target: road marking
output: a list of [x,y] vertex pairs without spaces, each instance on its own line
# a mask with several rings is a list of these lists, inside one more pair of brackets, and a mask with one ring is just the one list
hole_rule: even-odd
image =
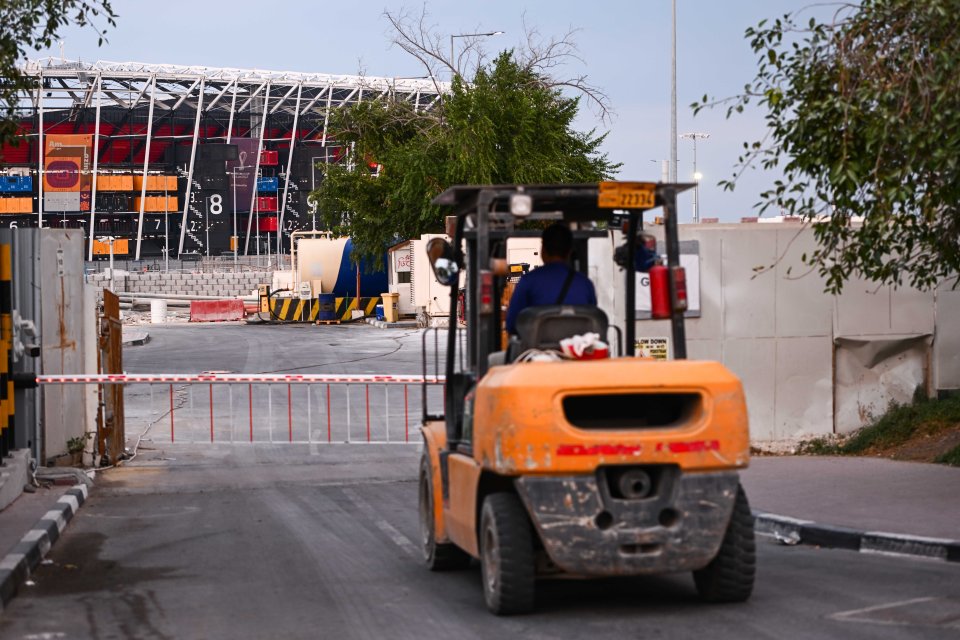
[[358,509],[362,513],[372,521],[374,525],[390,538],[394,543],[410,556],[417,559],[421,559],[421,554],[418,548],[404,535],[379,515],[375,509],[359,496],[357,492],[349,488],[343,488],[342,491]]
[[921,621],[909,618],[901,619],[887,619],[870,616],[878,612],[901,608],[926,603],[950,600],[939,597],[921,597],[873,606],[855,610],[841,612],[832,614],[828,617],[835,620],[877,624],[891,626],[930,626],[950,628],[957,627],[957,616],[948,616],[944,621]]

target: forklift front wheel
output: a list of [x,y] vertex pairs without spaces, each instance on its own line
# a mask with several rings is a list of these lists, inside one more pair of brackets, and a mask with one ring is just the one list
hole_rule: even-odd
[[485,499],[481,516],[480,544],[481,564],[484,594],[488,608],[497,615],[504,615],[529,612],[533,609],[535,588],[535,562],[532,527],[525,509],[517,496],[510,493],[493,493]]
[[435,537],[433,487],[429,459],[426,453],[421,458],[419,481],[419,507],[422,548],[426,565],[432,571],[441,571],[462,569],[468,567],[471,559],[469,555],[454,544],[437,542]]
[[738,487],[733,513],[717,556],[704,568],[694,572],[695,584],[699,595],[702,600],[713,603],[729,603],[746,601],[752,593],[756,571],[754,522],[746,495],[742,487]]

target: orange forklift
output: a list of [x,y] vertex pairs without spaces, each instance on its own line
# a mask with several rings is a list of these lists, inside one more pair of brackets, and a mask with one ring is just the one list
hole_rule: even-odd
[[[435,198],[434,204],[450,210],[455,221],[451,243],[437,237],[426,248],[435,277],[451,289],[451,315],[446,339],[444,415],[423,415],[424,450],[419,473],[419,505],[423,555],[428,568],[435,571],[463,568],[479,558],[485,602],[495,615],[532,611],[537,580],[558,576],[592,577],[627,576],[692,571],[698,595],[707,602],[742,602],[751,596],[755,572],[755,547],[752,515],[737,472],[749,463],[748,416],[741,382],[720,363],[686,360],[684,327],[685,287],[679,260],[676,196],[693,184],[610,182],[600,184],[453,186]],[[625,315],[621,334],[598,307],[558,305],[526,308],[518,317],[517,334],[504,341],[501,292],[509,276],[505,252],[508,238],[540,235],[539,226],[556,220],[572,227],[574,238],[573,268],[586,274],[590,241],[623,228],[625,243],[614,255],[625,277]],[[652,270],[666,277],[651,278],[652,300],[664,300],[672,331],[672,361],[636,357],[636,272]],[[555,356],[563,339],[588,333],[621,338],[607,359],[575,360]],[[643,212],[663,207],[667,265],[662,265],[643,226]],[[457,339],[457,285],[465,287],[465,339]],[[553,354],[553,358],[530,358],[529,354]]]

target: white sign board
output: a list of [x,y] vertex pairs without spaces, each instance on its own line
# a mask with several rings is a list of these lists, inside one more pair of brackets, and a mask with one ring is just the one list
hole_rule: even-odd
[[312,295],[312,290],[311,283],[306,281],[302,281],[299,286],[299,299],[304,300],[311,300],[313,296]]
[[651,358],[659,360],[668,360],[670,350],[668,337],[641,337],[636,339],[635,346],[635,352],[638,357]]
[[410,248],[396,250],[394,253],[394,264],[396,273],[409,272],[411,271],[411,252]]

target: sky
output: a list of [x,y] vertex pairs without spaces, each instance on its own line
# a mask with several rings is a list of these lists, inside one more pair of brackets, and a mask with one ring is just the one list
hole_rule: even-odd
[[[99,48],[94,30],[71,27],[61,32],[66,59],[88,61],[105,60],[247,68],[414,78],[424,73],[417,61],[391,43],[391,31],[383,11],[420,10],[423,3],[388,0],[354,2],[310,0],[189,0],[111,0],[118,21]],[[450,34],[503,30],[506,34],[484,40],[489,54],[517,46],[524,38],[524,23],[545,37],[562,36],[572,28],[581,61],[573,60],[557,73],[569,76],[585,75],[608,95],[615,115],[604,122],[584,104],[576,128],[608,133],[603,149],[612,161],[623,163],[617,180],[660,180],[662,160],[670,158],[670,95],[671,0],[482,0],[433,0],[426,5],[430,21],[446,43]],[[733,192],[722,191],[717,182],[731,177],[744,143],[764,136],[763,113],[754,109],[727,120],[724,108],[706,110],[694,117],[690,104],[705,94],[716,98],[734,95],[755,76],[756,60],[743,33],[764,19],[804,9],[810,0],[677,0],[677,133],[700,132],[711,136],[697,142],[697,169],[703,176],[700,189],[700,217],[732,221],[757,214],[754,205],[778,175],[757,169],[742,176]],[[678,178],[693,181],[693,143],[682,139],[678,141]],[[691,220],[692,197],[685,193],[680,202],[680,222]],[[30,57],[60,56],[60,47]]]

